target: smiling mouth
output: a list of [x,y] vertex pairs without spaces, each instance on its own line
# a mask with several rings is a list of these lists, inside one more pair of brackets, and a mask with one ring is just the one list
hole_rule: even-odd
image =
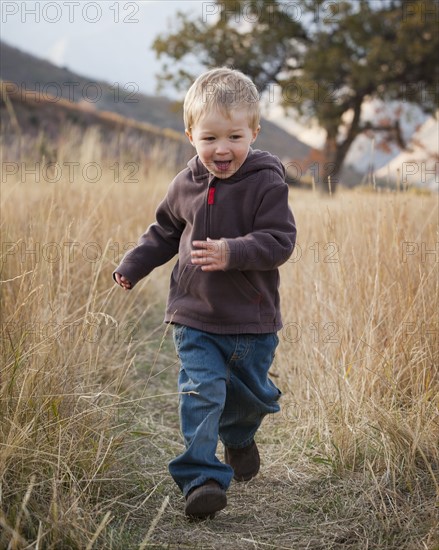
[[230,160],[226,161],[214,161],[215,168],[219,171],[222,172],[227,172],[230,168],[232,161]]

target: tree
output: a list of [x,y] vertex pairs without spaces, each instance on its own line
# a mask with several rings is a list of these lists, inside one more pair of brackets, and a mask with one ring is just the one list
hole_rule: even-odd
[[328,191],[328,180],[334,192],[337,179],[347,154],[356,137],[363,132],[378,132],[405,146],[398,118],[377,124],[363,120],[362,109],[365,101],[378,98],[384,101],[397,100],[419,105],[425,112],[434,113],[438,106],[439,67],[436,58],[439,47],[439,34],[436,27],[439,14],[439,0],[297,0],[293,2],[278,0],[267,2],[261,0],[245,1],[226,0],[202,4],[203,14],[194,20],[179,12],[177,18],[177,30],[157,37],[152,45],[158,57],[164,57],[163,71],[159,78],[160,85],[170,84],[181,90],[188,87],[197,75],[188,70],[191,60],[207,68],[226,65],[239,69],[251,77],[262,94],[271,85],[279,86],[285,110],[295,107],[303,116],[315,117],[327,134],[318,183]]

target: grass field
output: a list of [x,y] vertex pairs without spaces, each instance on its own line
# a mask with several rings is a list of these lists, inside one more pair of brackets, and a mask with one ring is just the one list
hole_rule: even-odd
[[[263,464],[260,476],[246,484],[231,484],[228,507],[212,521],[191,524],[183,515],[183,500],[167,471],[167,462],[182,449],[178,423],[176,385],[178,368],[170,332],[161,324],[171,265],[162,266],[127,294],[113,284],[110,274],[124,252],[153,220],[155,208],[173,174],[163,161],[137,182],[115,182],[115,170],[104,166],[101,178],[95,182],[63,172],[55,185],[50,178],[23,181],[21,169],[2,184],[2,309],[0,405],[0,549],[114,549],[169,548],[413,550],[438,548],[439,441],[438,196],[341,190],[332,200],[310,192],[290,190],[291,202],[298,224],[298,248],[281,270],[284,325],[271,375],[283,391],[282,413],[266,419],[258,437]],[[75,153],[81,164],[92,160]]]

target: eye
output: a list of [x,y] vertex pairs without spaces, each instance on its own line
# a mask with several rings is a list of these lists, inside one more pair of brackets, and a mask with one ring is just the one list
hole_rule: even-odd
[[234,134],[236,135],[232,135],[231,138],[233,140],[237,140],[241,138],[241,135],[240,135]]
[[215,138],[212,136],[208,136],[203,138],[202,137],[203,141],[213,141]]

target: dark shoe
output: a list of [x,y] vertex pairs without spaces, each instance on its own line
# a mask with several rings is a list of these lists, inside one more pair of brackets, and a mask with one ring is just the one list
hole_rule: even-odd
[[205,483],[191,490],[186,497],[185,514],[193,518],[203,519],[208,517],[213,518],[216,512],[226,507],[227,503],[226,493],[216,481],[211,479]]
[[234,472],[234,479],[237,481],[247,481],[256,476],[259,471],[260,465],[260,457],[256,443],[254,440],[251,444],[245,447],[236,449],[225,446],[225,462],[233,468]]

